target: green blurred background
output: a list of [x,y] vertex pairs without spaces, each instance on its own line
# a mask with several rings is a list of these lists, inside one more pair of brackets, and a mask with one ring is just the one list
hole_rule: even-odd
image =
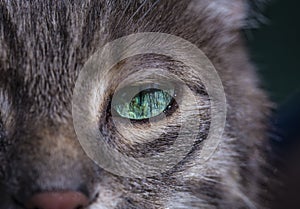
[[262,25],[257,29],[245,30],[245,34],[248,41],[253,62],[257,65],[259,73],[262,79],[262,85],[269,93],[272,100],[279,105],[282,104],[298,92],[300,92],[300,55],[299,51],[300,45],[300,30],[299,26],[300,16],[300,1],[294,0],[272,0],[265,9],[264,14],[266,18],[266,23]]

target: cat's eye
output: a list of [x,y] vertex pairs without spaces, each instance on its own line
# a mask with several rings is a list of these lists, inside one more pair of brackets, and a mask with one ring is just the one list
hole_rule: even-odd
[[122,99],[122,97],[126,97],[126,92],[123,92],[117,102],[113,106],[114,109],[121,117],[134,120],[140,120],[149,119],[158,116],[172,107],[172,102],[174,99],[175,93],[174,89],[163,90],[158,88],[149,88],[141,91],[136,94],[130,99]]

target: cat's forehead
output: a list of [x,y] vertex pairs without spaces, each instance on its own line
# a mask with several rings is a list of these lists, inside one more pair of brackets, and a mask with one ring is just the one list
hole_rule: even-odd
[[171,1],[158,0],[154,1],[147,0],[143,1],[57,1],[53,2],[41,1],[1,1],[0,14],[0,42],[1,46],[0,55],[1,69],[18,69],[20,75],[25,75],[29,79],[36,73],[41,73],[40,77],[51,71],[56,71],[61,74],[65,74],[83,64],[90,55],[106,43],[120,37],[137,32],[159,32],[177,35],[198,45],[204,45],[208,40],[212,41],[206,46],[212,48],[221,46],[231,41],[235,37],[231,32],[241,27],[245,12],[246,4],[241,1],[216,0],[212,1],[203,0]]
[[78,75],[83,65],[94,52],[107,43],[120,37],[139,32],[158,32],[171,34],[179,36],[192,42],[205,51],[210,58],[222,53],[236,37],[237,29],[242,26],[245,13],[245,1],[216,0],[212,1],[204,0],[172,1],[157,0],[133,1],[56,1],[52,2],[42,1],[13,1],[1,1],[0,8],[0,68],[2,76],[1,81],[3,88],[9,94],[16,94],[13,99],[21,97],[23,103],[27,100],[31,102],[29,111],[38,112],[48,111],[53,115],[54,113],[65,114],[67,110],[71,110],[70,106],[73,88]]

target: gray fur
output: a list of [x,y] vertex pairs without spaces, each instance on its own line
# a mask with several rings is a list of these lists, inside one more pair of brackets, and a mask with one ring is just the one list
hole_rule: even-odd
[[[261,185],[266,183],[267,178],[263,177],[261,166],[265,165],[264,154],[265,136],[269,103],[264,93],[258,88],[259,84],[253,67],[249,62],[240,31],[246,24],[248,5],[246,0],[197,0],[177,1],[155,0],[133,1],[113,1],[107,0],[91,1],[68,0],[56,1],[31,1],[1,0],[0,5],[0,143],[0,171],[2,186],[0,190],[0,208],[19,209],[20,205],[15,203],[24,204],[31,195],[36,192],[68,189],[81,191],[88,195],[91,201],[91,208],[248,208],[268,208],[267,203],[263,201],[265,193]],[[76,139],[72,122],[71,105],[72,93],[77,76],[85,61],[100,47],[112,40],[133,33],[146,31],[167,33],[179,36],[192,42],[205,52],[212,61],[220,76],[224,86],[228,104],[228,117],[224,137],[216,153],[207,165],[203,166],[197,163],[198,147],[178,166],[165,175],[144,179],[132,179],[115,176],[96,166],[85,154]],[[137,59],[140,65],[164,65],[167,60],[149,57],[142,62]],[[139,65],[128,59],[127,66]],[[174,69],[178,66],[177,62],[169,61]]]

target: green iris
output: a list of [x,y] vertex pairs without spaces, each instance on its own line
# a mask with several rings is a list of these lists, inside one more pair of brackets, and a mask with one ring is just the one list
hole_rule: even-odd
[[136,95],[134,96],[130,102],[125,102],[119,103],[114,105],[114,108],[116,111],[120,116],[125,118],[137,120],[148,119],[159,115],[163,112],[169,107],[173,97],[174,91],[170,90],[171,91],[167,91],[158,89],[148,89],[140,92]]

